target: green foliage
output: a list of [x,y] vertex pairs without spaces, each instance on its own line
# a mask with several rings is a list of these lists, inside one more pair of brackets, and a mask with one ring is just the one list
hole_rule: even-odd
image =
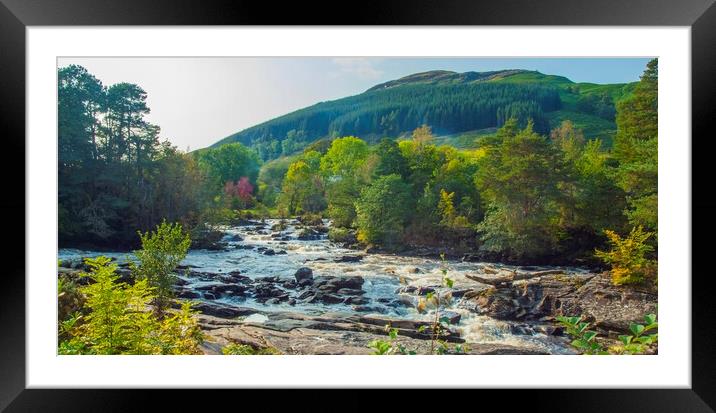
[[142,249],[134,252],[139,264],[130,263],[132,272],[137,279],[144,280],[156,291],[156,305],[160,315],[166,307],[173,293],[172,288],[176,282],[173,273],[181,261],[185,258],[191,242],[189,235],[184,233],[180,224],[170,224],[164,221],[153,232],[139,233]]
[[582,321],[582,316],[576,316],[570,317],[560,316],[556,318],[559,324],[564,327],[568,335],[573,338],[572,345],[578,350],[585,354],[591,355],[622,354],[630,355],[651,353],[655,348],[658,342],[658,333],[644,334],[658,328],[657,318],[655,314],[647,314],[644,318],[646,324],[630,323],[630,330],[633,335],[619,335],[620,344],[607,347],[597,341],[597,333],[588,329],[590,324]]
[[475,180],[480,192],[488,201],[490,205],[484,220],[478,227],[482,234],[483,249],[490,251],[503,251],[514,257],[532,258],[554,253],[557,247],[560,235],[558,225],[558,204],[561,195],[557,184],[564,179],[562,162],[559,152],[547,139],[535,133],[530,125],[518,132],[514,132],[514,124],[510,122],[502,132],[501,143],[487,148],[487,155],[481,158]]
[[72,65],[58,69],[58,234],[60,243],[93,243],[115,248],[135,245],[135,230],[151,228],[164,218],[192,227],[198,223],[203,210],[209,206],[211,197],[204,184],[205,176],[192,157],[178,150],[167,142],[160,142],[160,129],[145,120],[150,108],[146,104],[147,94],[136,84],[120,83],[106,87],[83,67]]
[[60,354],[200,354],[199,346],[204,339],[189,303],[184,303],[180,311],[162,319],[156,317],[150,306],[154,298],[154,290],[145,279],[136,281],[132,286],[119,282],[116,273],[117,265],[104,256],[93,259],[86,259],[86,263],[91,269],[88,275],[94,283],[81,287],[81,292],[86,298],[85,309],[86,315],[75,313],[66,319],[60,321],[60,342],[58,350]]
[[315,151],[305,152],[298,160],[291,163],[285,175],[282,186],[281,194],[279,198],[279,209],[285,210],[290,216],[307,212],[312,213],[320,212],[326,208],[325,187],[319,168],[321,159],[321,154]]
[[570,335],[573,339],[571,345],[573,346],[584,354],[591,355],[604,355],[608,353],[602,344],[601,344],[596,340],[597,334],[595,331],[588,330],[590,323],[583,322],[581,316],[572,317],[558,316],[556,318],[560,325],[564,327],[568,335]]
[[328,209],[328,214],[336,226],[351,227],[356,217],[355,201],[360,195],[361,186],[365,184],[364,176],[360,171],[369,155],[369,148],[366,142],[358,138],[352,137],[344,137],[333,141],[330,148],[320,161],[320,171],[324,175],[327,187]]
[[388,336],[388,340],[374,340],[369,343],[368,347],[373,349],[373,355],[392,355],[396,354],[405,355],[416,355],[417,351],[414,349],[409,349],[402,344],[396,341],[398,337],[399,330],[396,328],[391,328],[390,323],[385,326]]
[[617,121],[618,127],[614,150],[616,159],[620,162],[617,175],[617,183],[626,192],[629,205],[626,213],[632,226],[644,226],[647,230],[656,231],[658,222],[657,214],[658,168],[658,60],[654,59],[648,63],[647,68],[634,89],[633,96],[620,102],[618,106]]
[[646,242],[655,234],[652,232],[644,231],[642,227],[640,226],[632,229],[628,236],[623,238],[618,234],[613,231],[607,230],[605,232],[611,247],[610,251],[603,251],[597,250],[595,254],[606,263],[611,265],[611,272],[612,280],[615,285],[642,283],[647,280],[651,280],[656,281],[657,269],[657,265],[656,261],[649,259],[648,255],[655,249]]
[[81,310],[85,302],[85,298],[75,280],[65,275],[60,275],[58,278],[58,320],[66,320],[73,314]]
[[375,153],[379,156],[379,160],[373,171],[374,178],[375,177],[394,174],[400,175],[404,179],[408,177],[409,172],[409,168],[407,160],[403,155],[398,144],[395,140],[384,138],[380,142],[375,148]]
[[410,214],[409,188],[398,174],[392,174],[377,178],[372,184],[361,191],[360,198],[356,201],[355,206],[357,214],[358,240],[364,243],[386,245],[394,245],[400,241],[403,235],[404,225]]
[[328,237],[331,241],[339,243],[352,243],[356,241],[356,237],[354,231],[347,228],[337,227],[331,227],[328,233]]
[[222,348],[222,354],[227,355],[281,355],[280,351],[273,347],[265,347],[255,348],[249,345],[245,345],[236,343],[231,343],[226,346]]
[[217,190],[223,187],[226,182],[232,182],[237,181],[244,177],[248,178],[249,182],[255,185],[259,171],[260,161],[256,153],[239,143],[234,143],[221,146],[217,148],[210,148],[197,153],[199,165],[207,171],[207,175]]
[[281,192],[284,179],[289,167],[294,161],[296,157],[283,157],[265,163],[261,166],[257,180],[258,191],[257,198],[261,203],[270,208],[275,207],[279,199]]
[[625,354],[629,355],[640,354],[644,354],[653,350],[658,343],[658,333],[646,334],[646,332],[658,329],[658,324],[656,314],[647,314],[644,318],[645,324],[631,323],[629,328],[633,335],[620,335],[619,338],[621,345],[610,348],[610,352],[617,354]]

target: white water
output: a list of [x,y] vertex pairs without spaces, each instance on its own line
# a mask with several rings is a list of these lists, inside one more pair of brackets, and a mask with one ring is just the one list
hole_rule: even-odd
[[[400,318],[419,319],[430,319],[430,314],[419,314],[412,306],[396,305],[395,301],[400,297],[395,291],[405,284],[419,286],[436,286],[441,284],[443,263],[431,258],[410,257],[382,254],[365,254],[340,247],[326,239],[324,234],[320,240],[305,241],[297,239],[296,222],[290,221],[288,227],[280,234],[291,238],[286,241],[273,240],[270,228],[280,220],[266,220],[266,227],[257,231],[254,226],[221,228],[227,233],[226,240],[237,234],[244,240],[236,242],[229,241],[228,251],[191,250],[181,264],[191,266],[191,270],[216,273],[226,273],[240,269],[242,275],[250,277],[278,276],[282,278],[292,278],[299,267],[312,268],[314,276],[361,275],[365,280],[363,288],[374,312]],[[468,343],[497,343],[545,350],[557,354],[571,353],[565,339],[548,336],[542,333],[514,334],[510,323],[475,314],[459,307],[460,299],[455,299],[450,311],[460,313],[462,317],[457,327]],[[299,303],[293,306],[286,303],[267,305],[257,302],[251,298],[233,297],[223,297],[214,301],[254,308],[264,313],[275,311],[290,311],[317,314],[329,311],[355,312],[351,306],[343,304]],[[465,273],[482,274],[486,264],[455,261],[448,260],[447,264],[450,278],[454,279],[454,289],[475,288],[477,283],[466,278]],[[82,258],[103,255],[116,258],[120,263],[131,258],[131,253],[104,253],[71,249],[61,249],[57,257],[62,260],[78,260]],[[196,277],[182,277],[188,282],[187,289],[205,284],[215,284],[216,280],[200,279]],[[344,255],[365,255],[361,262],[333,262]],[[256,247],[267,247],[277,252],[286,250],[286,254],[263,255]],[[492,268],[512,269],[516,267],[498,264],[488,264]],[[586,272],[580,269],[563,268],[567,274]],[[253,246],[253,249],[240,249],[236,246]],[[406,295],[402,299],[409,300],[414,296]],[[540,270],[555,267],[539,267]]]

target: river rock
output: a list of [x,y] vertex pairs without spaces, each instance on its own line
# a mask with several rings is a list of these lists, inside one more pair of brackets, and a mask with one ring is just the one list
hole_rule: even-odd
[[294,276],[296,280],[300,285],[304,285],[313,283],[313,272],[311,268],[307,267],[301,267],[295,272]]
[[196,299],[201,298],[201,294],[195,291],[186,289],[182,289],[184,290],[180,290],[177,294],[177,297],[187,299]]
[[337,291],[337,294],[342,295],[352,295],[350,296],[356,295],[360,295],[365,294],[365,291],[358,289],[346,288],[342,288]]
[[240,316],[244,316],[256,313],[259,311],[250,308],[231,306],[215,302],[199,302],[194,305],[193,308],[201,313],[217,317],[226,318],[234,318]]
[[405,285],[407,286],[400,287],[394,292],[397,294],[415,294],[418,289],[419,288],[413,285]]
[[239,271],[233,271],[226,275],[219,276],[219,278],[222,282],[230,284],[247,284],[253,280],[249,277],[241,275]]
[[377,306],[361,305],[353,305],[352,307],[353,311],[359,312],[374,313],[379,313],[384,312],[382,308]]
[[461,314],[451,311],[444,311],[440,313],[440,318],[446,318],[449,322],[449,324],[454,325],[458,324],[460,322],[461,318]]
[[426,286],[424,287],[419,287],[417,290],[417,294],[420,295],[426,295],[430,293],[435,293],[436,290],[435,287],[430,286]]
[[601,334],[608,334],[613,337],[622,333],[628,333],[631,322],[642,322],[644,315],[656,312],[657,296],[655,288],[628,286],[613,286],[608,273],[601,274],[575,275],[566,276],[561,274],[548,275],[512,283],[507,283],[485,289],[468,299],[467,293],[461,305],[478,313],[505,320],[534,320],[543,321],[561,315],[570,316],[581,315]]
[[365,297],[359,296],[352,296],[345,298],[344,303],[347,304],[365,305],[365,304],[369,303],[370,300]]
[[345,255],[338,258],[334,259],[334,262],[342,263],[353,262],[357,262],[361,261],[364,257],[363,255]]
[[340,276],[338,277],[322,277],[319,279],[314,279],[314,283],[319,287],[317,288],[336,292],[342,288],[357,289],[361,289],[364,282],[363,277],[359,276]]
[[336,304],[344,302],[344,298],[331,294],[319,291],[304,300],[305,303],[320,302],[326,304]]
[[217,296],[223,293],[232,292],[232,294],[240,294],[247,290],[247,287],[243,285],[217,284],[209,284],[195,287],[195,290],[202,291],[207,291],[212,293]]
[[271,298],[275,298],[283,296],[288,297],[288,294],[284,290],[280,289],[269,283],[265,283],[254,286],[254,297],[258,300],[264,300]]
[[297,287],[297,283],[295,280],[291,279],[286,279],[288,280],[284,280],[281,284],[282,287],[288,289],[294,289]]

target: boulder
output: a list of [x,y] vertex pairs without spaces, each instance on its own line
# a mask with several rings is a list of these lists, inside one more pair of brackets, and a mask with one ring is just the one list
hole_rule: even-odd
[[656,312],[657,296],[656,290],[651,287],[625,286],[613,286],[608,273],[599,274],[577,275],[549,274],[519,282],[511,282],[481,290],[474,294],[470,292],[465,294],[461,307],[502,320],[532,320],[543,321],[560,315],[571,316],[581,315],[601,334],[607,334],[613,337],[629,331],[629,325],[633,322],[642,322],[644,315]]
[[313,282],[313,272],[311,268],[307,267],[302,267],[298,269],[294,275],[295,278],[298,283],[303,283],[307,281]]
[[363,277],[359,276],[341,276],[339,277],[331,277],[327,279],[324,285],[330,286],[333,291],[337,291],[344,288],[355,289],[361,289],[364,282]]

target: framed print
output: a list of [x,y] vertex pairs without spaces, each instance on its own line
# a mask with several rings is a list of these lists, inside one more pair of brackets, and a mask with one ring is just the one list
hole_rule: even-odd
[[[10,411],[96,409],[99,403],[123,410],[136,408],[134,398],[102,389],[211,388],[405,388],[534,389],[514,403],[540,407],[560,398],[559,408],[595,411],[711,411],[714,404],[713,333],[707,276],[693,270],[710,243],[693,240],[692,225],[708,234],[712,203],[694,198],[694,186],[708,188],[704,141],[713,106],[713,32],[716,10],[708,1],[676,5],[639,3],[509,2],[499,8],[465,2],[365,5],[350,16],[323,21],[293,6],[272,12],[254,3],[165,4],[2,1],[3,124],[16,165],[7,162],[7,216],[24,214],[24,254],[9,254],[3,309],[3,404]],[[92,389],[92,398],[80,397],[73,389]],[[24,186],[15,177],[24,169]]]

